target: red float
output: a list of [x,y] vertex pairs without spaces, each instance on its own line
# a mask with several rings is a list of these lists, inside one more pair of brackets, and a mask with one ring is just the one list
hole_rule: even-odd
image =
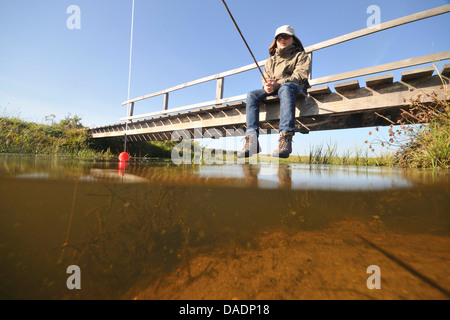
[[119,156],[119,161],[129,161],[130,157],[128,153],[126,152],[122,152]]

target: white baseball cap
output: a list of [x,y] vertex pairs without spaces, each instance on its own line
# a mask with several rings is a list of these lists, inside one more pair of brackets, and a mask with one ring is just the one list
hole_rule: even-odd
[[295,35],[295,31],[294,30],[291,26],[287,25],[283,25],[276,30],[275,34],[275,38],[280,34],[287,34],[291,36],[293,36]]

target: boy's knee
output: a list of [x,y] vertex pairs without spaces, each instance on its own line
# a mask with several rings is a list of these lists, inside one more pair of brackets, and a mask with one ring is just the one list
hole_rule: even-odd
[[250,91],[247,95],[247,100],[259,101],[265,98],[265,92],[262,90],[252,90],[254,91]]
[[284,93],[285,92],[294,92],[295,90],[295,88],[289,83],[284,83],[286,84],[282,84],[279,89],[278,92],[279,95]]
[[255,97],[255,95],[253,91],[249,92],[247,95],[247,99],[254,99]]
[[257,99],[259,98],[258,95],[256,91],[250,91],[247,95],[247,99],[259,100]]
[[289,93],[296,94],[297,92],[302,90],[301,86],[294,83],[287,82],[289,83],[282,84],[279,89],[279,95],[284,93],[285,92]]

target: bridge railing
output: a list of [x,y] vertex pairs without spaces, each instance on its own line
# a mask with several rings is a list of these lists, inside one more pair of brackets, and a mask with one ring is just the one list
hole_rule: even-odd
[[[245,100],[247,94],[224,98],[223,99],[224,79],[229,76],[256,69],[257,65],[254,63],[239,68],[220,73],[195,80],[166,89],[139,97],[128,100],[122,103],[122,106],[128,105],[127,117],[119,119],[128,121],[143,118],[148,118],[156,116],[190,110],[215,105],[225,104],[233,102]],[[450,5],[446,5],[410,15],[382,23],[379,25],[363,29],[306,47],[305,52],[311,54],[316,51],[345,42],[359,38],[385,30],[450,12]],[[438,53],[399,61],[376,66],[309,80],[311,87],[333,82],[364,76],[409,67],[450,59],[450,51],[447,51]],[[216,81],[216,99],[214,100],[168,109],[169,93],[174,91],[204,83],[211,81]],[[140,101],[162,95],[164,96],[163,107],[161,111],[134,115],[134,104]],[[267,60],[258,62],[259,66],[264,66]]]

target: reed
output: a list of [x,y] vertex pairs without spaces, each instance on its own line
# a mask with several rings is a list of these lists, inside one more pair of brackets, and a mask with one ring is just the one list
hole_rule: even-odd
[[326,143],[328,144],[324,147],[323,145],[314,146],[310,151],[309,158],[309,164],[341,164],[338,162],[340,162],[336,152],[337,148],[336,144]]
[[353,154],[350,150],[344,151],[342,155],[339,155],[337,151],[338,149],[337,144],[332,144],[328,143],[326,146],[320,145],[311,147],[309,157],[297,157],[297,162],[308,164],[329,165],[352,166],[392,166],[393,164],[392,157],[388,154],[377,157],[370,157],[367,149],[359,148],[355,148]]

